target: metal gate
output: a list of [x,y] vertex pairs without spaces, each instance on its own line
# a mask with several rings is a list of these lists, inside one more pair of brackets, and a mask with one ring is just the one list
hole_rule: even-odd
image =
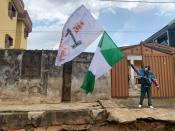
[[150,65],[151,67],[151,71],[156,75],[160,82],[160,89],[152,88],[152,93],[153,97],[175,97],[175,77],[173,65],[173,58],[172,56],[158,55],[145,55],[144,54],[143,59],[144,64]]
[[112,79],[111,77],[112,83],[111,81],[112,86],[111,91],[111,95],[113,98],[118,97],[128,97],[129,95],[128,89],[129,83],[128,74],[129,76],[128,71],[128,67],[127,58],[122,59],[119,63],[118,63],[114,66],[113,67],[111,73]]

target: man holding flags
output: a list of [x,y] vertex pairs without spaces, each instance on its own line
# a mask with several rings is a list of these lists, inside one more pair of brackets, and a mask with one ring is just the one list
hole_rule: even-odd
[[150,71],[150,67],[149,65],[145,65],[143,68],[143,69],[138,70],[135,66],[131,64],[132,69],[137,73],[138,77],[138,83],[141,84],[141,93],[140,97],[139,106],[137,107],[141,108],[142,107],[145,94],[147,93],[148,100],[148,104],[149,108],[155,108],[152,105],[152,96],[151,92],[152,94],[151,89],[152,83],[154,83],[157,88],[159,88],[159,84],[156,78],[155,79],[155,75],[151,72]]

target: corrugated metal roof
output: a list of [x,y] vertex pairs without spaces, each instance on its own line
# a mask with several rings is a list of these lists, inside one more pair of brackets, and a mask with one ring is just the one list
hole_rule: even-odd
[[123,50],[131,48],[132,48],[140,45],[138,44],[134,45],[133,45],[120,47],[121,50]]
[[[171,46],[161,44],[153,43],[144,43],[143,45],[146,47],[148,47],[155,50],[168,54],[175,54],[175,48],[173,47],[169,47]],[[133,48],[137,46],[140,46],[140,44],[136,44],[138,45],[124,46],[119,48],[122,50],[125,50],[131,48]]]
[[171,54],[175,54],[175,48],[173,47],[169,47],[171,46],[161,44],[153,43],[148,43],[146,44],[142,44],[145,46],[153,49],[164,53]]

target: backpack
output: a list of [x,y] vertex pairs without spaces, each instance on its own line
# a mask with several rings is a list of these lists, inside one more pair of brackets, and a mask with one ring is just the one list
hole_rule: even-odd
[[[148,76],[150,75],[148,74],[146,75],[145,72],[143,76],[138,78],[138,84],[142,84],[146,86],[151,86],[151,83]],[[146,76],[146,78],[144,77]]]

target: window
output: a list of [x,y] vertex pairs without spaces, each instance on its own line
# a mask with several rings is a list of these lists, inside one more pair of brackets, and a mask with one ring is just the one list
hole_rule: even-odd
[[13,39],[10,35],[6,34],[5,37],[5,48],[10,48],[10,46],[13,46]]
[[24,38],[26,39],[27,38],[29,33],[27,29],[25,27],[24,32]]
[[11,19],[14,17],[16,17],[16,10],[13,4],[11,3],[13,2],[9,2],[8,9],[8,14]]
[[168,44],[168,40],[169,42],[168,38],[167,33],[166,31],[165,33],[161,35],[154,40],[154,42],[161,44]]

